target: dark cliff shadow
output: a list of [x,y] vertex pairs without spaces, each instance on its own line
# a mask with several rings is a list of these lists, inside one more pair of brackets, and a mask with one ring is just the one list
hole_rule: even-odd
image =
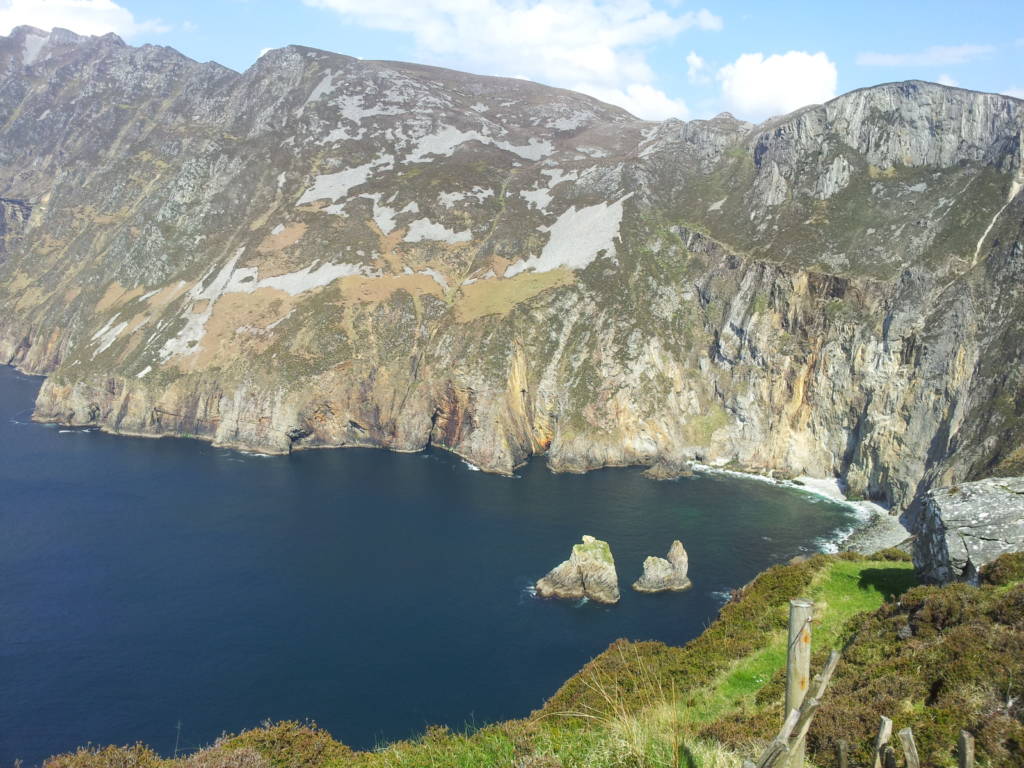
[[883,595],[886,601],[894,600],[909,589],[919,584],[916,574],[913,570],[902,568],[869,568],[862,571],[857,585],[863,589],[874,588]]

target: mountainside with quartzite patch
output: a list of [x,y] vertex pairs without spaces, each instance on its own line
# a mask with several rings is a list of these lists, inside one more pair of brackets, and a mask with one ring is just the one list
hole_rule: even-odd
[[270,51],[242,74],[156,46],[129,47],[119,39],[18,27],[0,46],[0,360],[45,375],[35,418],[129,434],[190,436],[265,453],[334,446],[374,446],[409,452],[440,445],[491,471],[505,472],[541,452],[555,471],[641,463],[669,475],[690,461],[844,479],[852,492],[905,508],[930,487],[1020,471],[1024,463],[1024,101],[921,82],[881,84],[753,126],[724,113],[711,120],[646,122],[586,96],[514,79],[489,78],[412,64],[362,60],[297,46]]

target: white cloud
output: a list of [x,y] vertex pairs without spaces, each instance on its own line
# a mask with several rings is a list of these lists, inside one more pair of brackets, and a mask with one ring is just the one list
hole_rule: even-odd
[[931,66],[946,66],[964,64],[976,58],[990,54],[995,51],[994,46],[965,44],[954,46],[932,46],[920,52],[888,54],[889,53],[862,52],[857,55],[856,63],[861,66],[916,66],[920,67]]
[[128,38],[144,33],[159,33],[168,31],[168,27],[158,20],[137,21],[129,10],[110,0],[0,0],[0,33],[8,35],[15,26],[28,25],[48,31],[54,27],[61,27],[83,35],[101,35],[111,32]]
[[640,117],[653,118],[686,106],[654,88],[655,76],[645,57],[644,47],[670,40],[687,29],[721,30],[723,19],[704,9],[675,14],[657,9],[647,0],[424,0],[413,3],[403,0],[304,0],[307,4],[337,11],[348,23],[411,35],[425,58],[459,68],[506,76],[523,75],[531,79],[566,87],[580,87],[592,94],[603,93],[628,110],[647,109]]
[[660,90],[645,84],[631,84],[622,89],[612,89],[583,84],[576,84],[573,89],[592,96],[608,103],[620,106],[635,115],[650,120],[661,120],[672,117],[687,120],[690,111],[682,99],[672,99]]
[[937,83],[948,86],[957,87],[960,83],[948,74],[944,73],[939,76]]
[[734,62],[720,69],[718,75],[721,84],[723,100],[729,108],[742,118],[758,120],[772,115],[787,113],[805,105],[824,102],[836,96],[837,68],[824,52],[812,54],[799,51],[790,51],[784,54],[776,54],[765,58],[762,53],[743,54]]
[[687,73],[688,80],[692,84],[705,84],[711,80],[706,73],[706,61],[693,50],[687,55],[686,60],[688,66]]

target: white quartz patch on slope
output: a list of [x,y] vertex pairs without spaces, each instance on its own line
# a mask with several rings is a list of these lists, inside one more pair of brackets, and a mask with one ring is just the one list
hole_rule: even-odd
[[91,341],[98,341],[99,345],[94,351],[92,355],[92,359],[106,350],[115,342],[122,331],[128,326],[128,322],[121,322],[114,326],[113,322],[119,318],[120,312],[108,320],[104,326],[91,337]]
[[397,224],[396,218],[399,213],[418,213],[419,209],[417,203],[413,201],[409,203],[400,211],[380,203],[382,197],[382,193],[368,194],[361,196],[370,199],[373,203],[373,220],[384,235],[390,234],[395,228]]
[[[188,292],[182,315],[186,322],[185,327],[173,338],[166,341],[158,354],[162,363],[173,357],[190,354],[202,339],[205,334],[206,323],[212,315],[216,301],[224,295],[232,293],[251,293],[262,288],[276,289],[294,296],[325,286],[340,278],[358,275],[377,277],[379,273],[362,265],[325,263],[317,266],[317,262],[295,272],[258,279],[258,267],[234,268],[244,249],[238,249],[234,255],[207,285],[205,278]],[[206,300],[201,312],[193,312],[196,303]]]
[[577,270],[585,269],[603,249],[610,255],[614,253],[614,238],[618,235],[623,213],[623,203],[630,197],[631,193],[610,204],[602,203],[580,209],[573,207],[563,213],[549,229],[550,237],[539,256],[534,256],[510,266],[505,272],[505,277],[511,277],[524,271],[546,272],[561,267]]
[[34,63],[38,57],[43,47],[49,38],[49,34],[40,35],[33,32],[28,32],[24,39],[24,50],[22,56],[22,61],[24,66],[28,66]]
[[541,173],[550,177],[546,186],[531,190],[524,190],[519,193],[522,198],[532,203],[540,210],[545,210],[553,198],[551,190],[563,181],[572,181],[578,179],[578,171],[566,172],[559,168],[543,169]]
[[441,241],[453,244],[468,242],[472,236],[471,231],[467,230],[456,232],[448,229],[441,224],[433,222],[425,218],[421,218],[411,222],[404,240],[408,242],[419,242],[425,240]]
[[344,263],[340,264],[326,263],[316,267],[315,263],[301,270],[264,279],[254,283],[253,291],[259,288],[271,288],[283,291],[293,296],[327,285],[335,280],[345,277],[365,274],[364,266]]
[[454,191],[456,192],[443,192],[438,195],[438,203],[447,208],[451,208],[454,204],[471,198],[479,202],[494,195],[493,189],[475,186],[470,191],[466,192]]
[[541,140],[531,137],[526,145],[514,145],[506,141],[499,141],[475,131],[463,131],[453,126],[445,126],[439,132],[420,138],[404,162],[413,163],[425,162],[431,156],[450,156],[458,146],[473,140],[498,147],[529,160],[538,160],[554,152],[554,146],[547,140]]
[[351,188],[366,183],[377,161],[372,161],[369,163],[330,174],[318,175],[313,184],[299,199],[294,205],[298,206],[324,199],[334,200],[346,195]]
[[315,87],[307,99],[299,110],[297,115],[301,115],[309,104],[317,101],[333,92],[338,86],[333,83],[334,73],[329,69],[324,76]]

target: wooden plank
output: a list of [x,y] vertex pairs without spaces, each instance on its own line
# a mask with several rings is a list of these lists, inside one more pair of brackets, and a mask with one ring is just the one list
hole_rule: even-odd
[[768,768],[778,763],[780,758],[788,754],[788,740],[799,718],[799,710],[793,709],[788,715],[778,735],[764,750],[756,763],[754,768]]
[[816,678],[818,685],[815,695],[815,697],[821,700],[830,681],[841,658],[840,651],[833,649],[822,671]]
[[792,738],[791,745],[803,744],[814,716],[819,708],[819,701],[815,698],[805,699],[805,701],[801,708],[801,715],[796,727],[793,739]]
[[911,727],[907,727],[898,731],[898,737],[901,743],[903,749],[906,768],[920,768],[921,765]]
[[785,744],[789,739],[800,718],[800,711],[796,709],[791,710],[778,734],[777,739]]
[[786,759],[788,752],[787,745],[783,742],[775,740],[769,746],[762,755],[757,764],[756,768],[775,768]]
[[[810,681],[811,637],[811,623],[813,615],[813,602],[801,599],[790,600],[786,679],[785,712],[800,708],[808,692]],[[801,768],[804,764],[804,745],[801,739],[789,748],[790,757],[786,764],[792,768]]]
[[883,749],[891,737],[892,729],[892,721],[883,715],[880,719],[880,724],[874,747],[874,768],[883,768],[882,758],[883,756]]
[[967,730],[962,730],[959,737],[958,744],[958,764],[959,768],[974,768],[975,764],[975,745],[974,738]]

